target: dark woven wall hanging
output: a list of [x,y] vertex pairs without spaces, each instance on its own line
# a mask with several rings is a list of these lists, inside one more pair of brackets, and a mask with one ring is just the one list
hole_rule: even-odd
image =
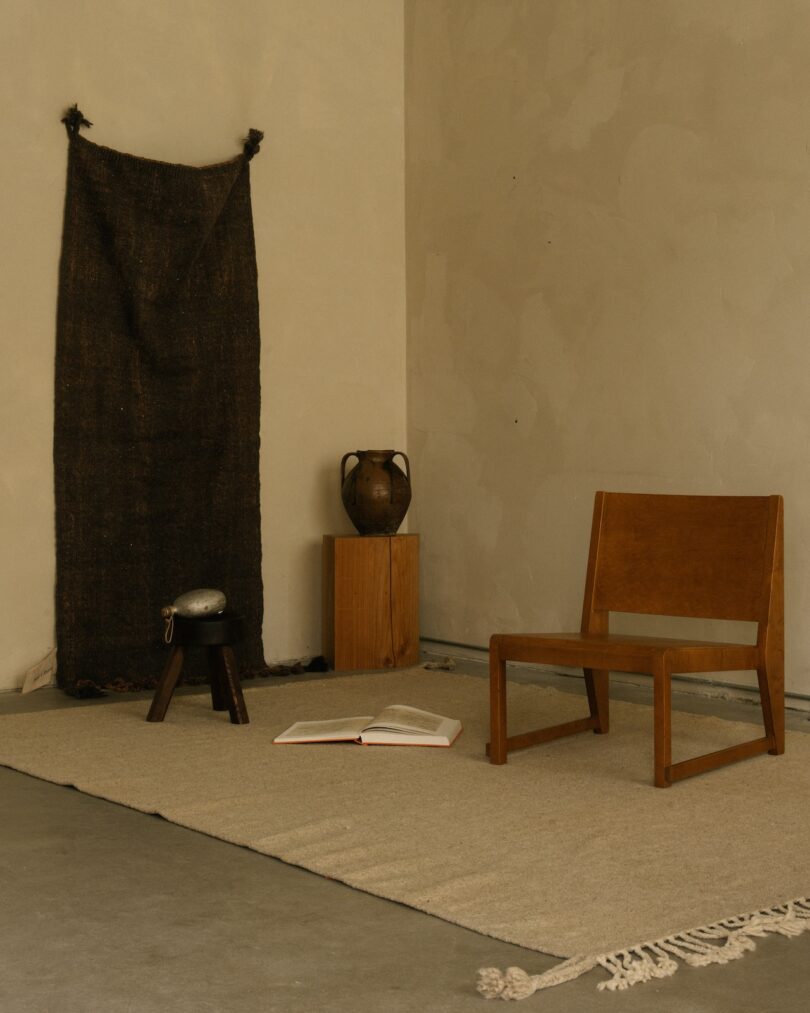
[[256,265],[251,206],[249,164],[262,135],[251,130],[240,157],[202,168],[153,161],[98,146],[79,134],[89,124],[75,106],[65,117],[69,148],[57,325],[54,446],[57,554],[56,615],[59,684],[69,693],[86,696],[106,685],[122,689],[151,688],[167,657],[160,609],[189,588],[208,587],[223,589],[232,608],[245,616],[246,639],[238,648],[241,667],[247,671],[264,669],[261,633],[263,610],[259,497],[259,326]]

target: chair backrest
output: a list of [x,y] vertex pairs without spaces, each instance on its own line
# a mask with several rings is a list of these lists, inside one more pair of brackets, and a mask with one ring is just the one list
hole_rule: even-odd
[[[750,497],[664,495],[597,492],[595,502],[582,629],[606,628],[606,614],[611,611],[725,620],[744,620],[765,623],[782,601],[782,497]],[[604,627],[598,617],[604,614]]]

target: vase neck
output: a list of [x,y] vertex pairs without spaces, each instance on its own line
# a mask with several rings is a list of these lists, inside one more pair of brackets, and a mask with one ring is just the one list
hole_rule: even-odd
[[384,463],[389,460],[395,455],[396,451],[390,450],[368,450],[364,451],[357,451],[358,458],[368,460],[374,463]]

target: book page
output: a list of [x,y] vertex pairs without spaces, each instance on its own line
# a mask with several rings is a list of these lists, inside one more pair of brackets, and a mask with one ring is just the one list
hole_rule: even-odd
[[436,734],[442,726],[446,719],[441,716],[404,705],[391,705],[378,714],[366,727],[365,731],[382,729],[389,730],[403,730],[413,733]]
[[359,739],[362,730],[372,718],[365,716],[315,721],[307,721],[297,722],[273,740],[276,743],[281,743],[331,741],[349,741]]

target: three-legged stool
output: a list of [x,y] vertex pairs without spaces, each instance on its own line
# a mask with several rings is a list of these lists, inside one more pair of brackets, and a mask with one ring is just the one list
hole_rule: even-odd
[[175,616],[171,651],[166,665],[157,685],[147,718],[151,722],[163,721],[180,676],[187,646],[200,645],[206,647],[210,677],[212,704],[215,711],[229,711],[231,723],[240,724],[248,723],[249,719],[241,688],[235,657],[231,645],[241,637],[242,617],[233,614],[221,613],[213,616],[194,618]]

